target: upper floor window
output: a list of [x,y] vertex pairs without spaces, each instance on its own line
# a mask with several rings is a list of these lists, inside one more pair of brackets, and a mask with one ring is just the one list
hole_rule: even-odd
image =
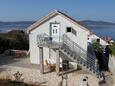
[[66,30],[66,32],[70,32],[74,34],[76,37],[77,33],[76,30],[75,30],[71,27],[67,27]]
[[77,35],[76,30],[75,31],[72,27],[72,33],[76,36]]
[[72,27],[71,29],[71,27],[67,27],[66,30],[66,32],[71,32]]

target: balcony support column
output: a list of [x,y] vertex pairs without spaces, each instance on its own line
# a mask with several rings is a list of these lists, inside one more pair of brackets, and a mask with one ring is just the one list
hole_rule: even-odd
[[44,72],[44,65],[43,52],[43,47],[39,47],[39,55],[40,67],[40,73],[43,74]]
[[59,53],[59,49],[57,49],[56,52],[56,73],[59,74],[60,70],[59,71],[60,65],[60,60]]

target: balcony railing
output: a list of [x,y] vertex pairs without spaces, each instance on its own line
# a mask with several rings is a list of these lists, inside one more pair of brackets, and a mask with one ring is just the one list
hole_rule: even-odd
[[39,34],[37,37],[37,45],[40,47],[44,47],[55,48],[59,48],[60,47],[62,43],[61,42],[57,42],[52,39],[54,38],[44,33],[43,34]]

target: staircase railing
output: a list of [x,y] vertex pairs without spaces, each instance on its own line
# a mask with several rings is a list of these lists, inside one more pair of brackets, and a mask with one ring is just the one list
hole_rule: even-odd
[[[50,46],[54,46],[59,45],[58,48],[64,47],[69,53],[70,53],[72,54],[68,57],[70,58],[78,63],[78,64],[84,66],[82,67],[86,67],[86,69],[91,69],[89,70],[99,75],[100,71],[99,73],[99,68],[97,67],[99,67],[97,63],[96,57],[89,53],[76,43],[70,39],[67,35],[64,34],[63,37],[62,42],[63,40],[63,45],[62,43],[60,44],[53,41],[52,42],[52,37],[51,37],[44,33],[45,34],[41,33],[43,34],[39,34],[37,37],[37,40],[38,46],[45,45]],[[74,56],[71,56],[72,55]]]
[[63,35],[63,44],[66,49],[71,51],[71,52],[75,54],[74,60],[76,60],[78,64],[84,64],[82,65],[86,66],[92,70],[97,73],[99,73],[99,70],[97,62],[96,57],[92,55],[85,50],[80,46],[69,38],[67,35]]
[[81,50],[81,54],[82,53],[86,54],[86,58],[88,56],[89,57],[93,60],[97,59],[96,58],[96,57],[92,55],[88,52],[85,50],[79,45],[73,41],[66,35],[64,33],[63,38],[63,43],[68,45],[71,49],[73,51],[78,50],[80,51],[78,52],[79,54]]

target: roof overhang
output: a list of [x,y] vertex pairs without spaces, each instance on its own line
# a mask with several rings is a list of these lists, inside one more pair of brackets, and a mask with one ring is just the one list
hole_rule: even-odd
[[81,28],[86,31],[90,34],[93,33],[87,28],[89,27],[84,26],[81,22],[77,21],[64,13],[63,13],[59,11],[56,10],[50,13],[46,16],[41,19],[27,28],[27,32],[28,34],[35,29],[49,20],[54,17],[58,15],[62,16],[63,17],[73,23]]

